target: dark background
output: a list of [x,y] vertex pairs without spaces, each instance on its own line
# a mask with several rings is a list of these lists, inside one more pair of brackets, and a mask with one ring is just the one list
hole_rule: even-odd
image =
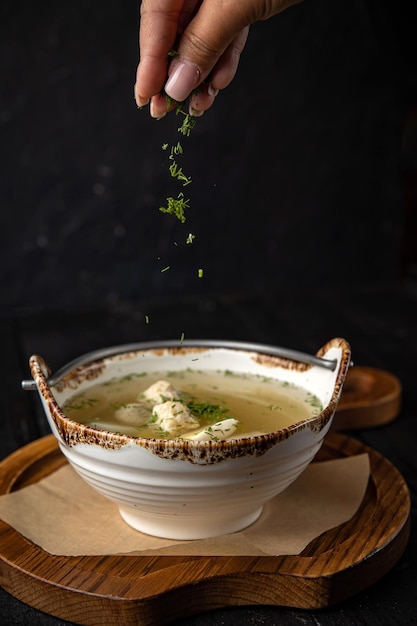
[[[0,459],[50,432],[36,395],[22,391],[20,381],[29,377],[28,357],[35,352],[44,356],[54,371],[75,357],[98,348],[147,339],[202,337],[256,341],[313,352],[332,336],[345,336],[352,345],[354,363],[387,370],[397,375],[403,386],[401,415],[389,425],[352,433],[393,462],[410,487],[412,535],[404,556],[382,580],[341,606],[313,612],[280,607],[242,607],[213,611],[177,622],[188,626],[270,624],[338,626],[415,624],[416,518],[416,407],[415,378],[417,346],[417,76],[415,58],[415,22],[406,0],[307,0],[270,20],[253,26],[236,78],[201,119],[185,144],[184,169],[194,180],[188,188],[192,204],[184,226],[157,208],[179,190],[169,176],[161,143],[177,141],[178,119],[172,114],[157,122],[134,105],[133,88],[138,57],[137,38],[139,6],[138,0],[75,0],[71,2],[0,0],[0,342],[3,352],[0,361]],[[33,609],[0,588],[1,624],[68,624]],[[189,231],[197,234],[193,246],[183,244]],[[204,268],[204,279],[197,279],[197,268]]]
[[[415,87],[410,16],[401,12],[401,2],[386,11],[384,2],[307,0],[270,20],[254,25],[235,80],[197,124],[189,140],[184,140],[184,170],[192,176],[193,184],[183,189],[192,202],[185,225],[157,210],[168,196],[182,190],[170,177],[161,143],[177,141],[178,118],[171,114],[159,122],[151,119],[147,110],[137,111],[132,95],[138,56],[137,38],[139,3],[133,0],[79,1],[70,2],[2,0],[0,25],[1,67],[0,96],[1,151],[0,202],[2,215],[0,261],[1,311],[66,310],[113,306],[143,297],[313,288],[330,284],[374,284],[400,280],[414,272],[413,237],[404,220],[411,220],[402,199],[404,177],[415,165],[413,117],[405,126]],[[189,231],[197,234],[193,246],[183,244]],[[204,279],[196,278],[199,267],[204,268]]]

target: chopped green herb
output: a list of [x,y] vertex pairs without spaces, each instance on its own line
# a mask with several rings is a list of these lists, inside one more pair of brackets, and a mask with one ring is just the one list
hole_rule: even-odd
[[163,437],[168,437],[170,434],[170,432],[163,429],[162,427],[158,426],[155,430]]
[[192,400],[185,403],[190,411],[196,418],[200,418],[215,423],[225,418],[226,413],[229,417],[233,417],[229,412],[228,408],[220,406],[220,405],[208,402],[197,402]]
[[164,213],[172,214],[183,223],[185,222],[186,218],[184,210],[189,207],[189,200],[184,198],[184,195],[181,191],[175,200],[173,197],[167,198],[167,207],[160,207],[160,211]]
[[313,394],[309,392],[308,391],[306,402],[310,404],[311,407],[316,408],[320,410],[322,410],[323,407],[318,397]]
[[181,345],[184,341],[184,337],[185,338],[184,332],[182,332],[180,339],[180,340]]
[[145,315],[145,323],[148,324],[149,324],[149,316],[147,315]]
[[184,115],[184,119],[180,127],[178,127],[178,131],[185,136],[190,137],[191,131],[194,127],[196,123],[196,118],[190,114],[184,112],[181,107],[177,107],[176,113]]
[[228,369],[227,369],[223,371],[224,375],[224,376],[228,376],[232,377],[237,375],[239,374],[236,374],[232,371]]
[[[184,173],[179,157],[183,156],[184,150],[180,140],[173,144],[163,143],[162,148],[165,152],[169,150],[169,158],[171,162],[169,166],[169,170],[171,177],[176,179],[184,187],[192,184],[192,178]],[[184,117],[181,124],[177,129],[184,137],[189,137],[196,123],[196,119],[190,112],[185,110],[186,102],[174,102],[164,90],[160,93],[165,97],[168,110],[172,110],[175,106],[176,115],[180,115]],[[172,196],[166,198],[166,205],[158,208],[161,212],[173,215],[183,224],[186,219],[186,209],[188,209],[190,200],[185,198],[181,192],[176,198]],[[178,52],[175,44],[168,54],[169,58],[174,58],[178,56]],[[192,244],[195,236],[190,233],[186,240],[186,244]],[[203,278],[203,270],[199,268],[198,273],[199,278]]]
[[170,268],[170,266],[167,266],[161,269],[161,273],[168,271]]
[[192,181],[191,177],[186,176],[183,171],[181,167],[179,167],[176,161],[173,161],[169,168],[170,173],[173,178],[177,178],[180,182],[183,182],[183,186],[185,186],[191,183]]
[[129,381],[137,377],[142,377],[147,376],[147,373],[145,372],[141,372],[137,373],[133,373],[127,374],[121,377],[116,378],[115,380],[121,382],[125,381]]
[[[167,95],[169,94],[164,93],[164,96],[166,100],[168,110],[169,109],[171,109],[173,103],[173,99],[169,96]],[[160,118],[159,118],[157,119],[162,119]]]
[[210,426],[206,428],[204,432],[208,435],[209,435],[212,440],[214,441],[218,441],[219,439],[218,437],[213,434],[213,430]]
[[181,143],[178,141],[176,145],[171,147],[170,159],[174,159],[174,155],[177,156],[183,154],[183,149]]
[[79,402],[74,402],[71,404],[66,405],[66,408],[68,408],[71,410],[78,410],[83,409],[86,407],[90,407],[97,403],[99,399],[93,398],[83,398],[78,401]]

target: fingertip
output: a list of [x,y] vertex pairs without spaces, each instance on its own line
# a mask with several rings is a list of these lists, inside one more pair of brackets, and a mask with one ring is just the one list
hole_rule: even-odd
[[190,114],[196,117],[200,117],[205,111],[211,107],[219,91],[218,89],[212,88],[210,90],[210,84],[203,84],[195,91],[193,93],[190,98],[189,109]]
[[204,114],[204,110],[200,110],[193,108],[190,104],[189,109],[189,114],[193,117],[200,117]]
[[150,105],[150,113],[151,117],[158,119],[164,117],[167,113],[173,110],[176,106],[176,102],[170,99],[169,100],[162,94],[157,94],[151,98]]
[[181,102],[185,100],[196,87],[199,83],[201,78],[201,73],[198,67],[185,61],[174,60],[171,64],[170,68],[169,77],[164,88],[166,93],[177,102]]
[[219,91],[219,89],[215,88],[211,83],[209,84],[208,85],[208,90],[207,88],[208,94],[208,95],[214,98],[218,95]]
[[150,116],[155,119],[159,119],[165,116],[167,112],[165,108],[165,110],[156,102],[154,98],[152,98],[150,102]]
[[147,98],[141,98],[138,94],[135,98],[136,104],[138,108],[138,109],[142,109],[144,107],[148,105],[150,100]]
[[141,95],[138,90],[138,83],[136,82],[133,89],[134,97],[137,107],[140,109],[147,105],[148,104],[150,99]]

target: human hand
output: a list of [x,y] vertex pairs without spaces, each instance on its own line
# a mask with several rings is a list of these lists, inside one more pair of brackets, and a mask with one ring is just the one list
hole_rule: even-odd
[[[139,38],[140,60],[137,70],[135,89],[135,98],[139,108],[150,102],[150,112],[153,117],[161,117],[174,107],[176,102],[182,102],[190,95],[190,112],[197,117],[211,106],[219,90],[225,88],[235,76],[241,54],[247,39],[249,27],[252,23],[269,18],[302,0],[142,0]],[[172,60],[168,55],[175,45],[178,53]],[[173,103],[169,106],[162,90],[172,99]]]

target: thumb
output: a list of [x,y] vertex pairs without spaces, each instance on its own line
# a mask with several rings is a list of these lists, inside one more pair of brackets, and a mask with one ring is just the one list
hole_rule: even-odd
[[171,62],[168,73],[169,77],[165,87],[166,93],[176,101],[183,101],[209,74],[230,45],[248,25],[258,18],[247,8],[255,3],[244,0],[232,0],[228,1],[216,0],[204,0],[196,14],[182,34],[178,48],[178,57]]

